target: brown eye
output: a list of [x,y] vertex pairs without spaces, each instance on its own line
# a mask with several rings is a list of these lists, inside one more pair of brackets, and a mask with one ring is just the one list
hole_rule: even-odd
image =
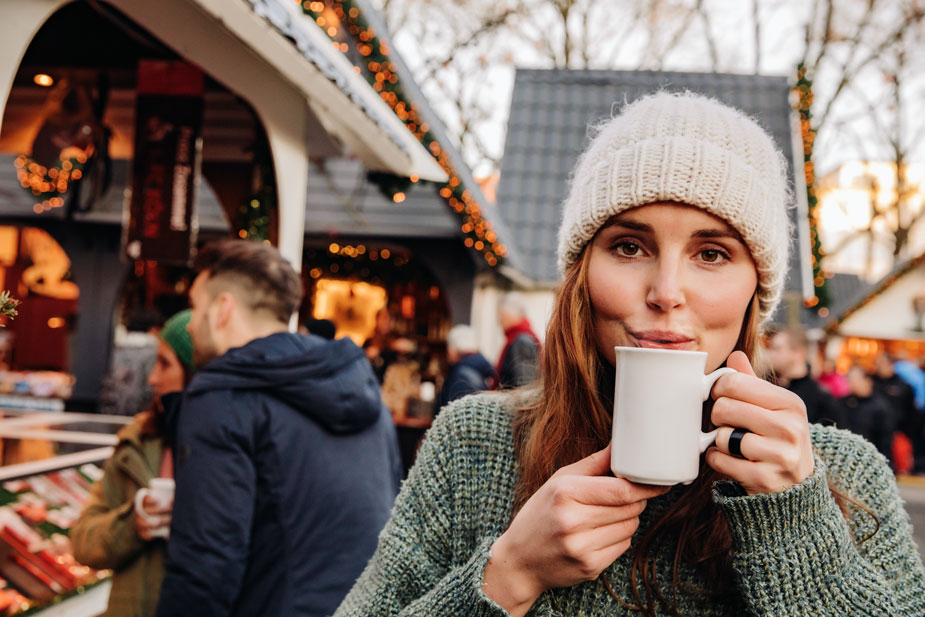
[[701,260],[706,263],[720,263],[730,259],[729,255],[718,249],[705,249],[700,252]]
[[629,242],[622,242],[617,244],[615,248],[618,254],[629,257],[635,256],[639,254],[640,248],[639,246],[633,243]]

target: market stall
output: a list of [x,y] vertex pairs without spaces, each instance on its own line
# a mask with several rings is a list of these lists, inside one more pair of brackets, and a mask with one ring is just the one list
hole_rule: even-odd
[[826,329],[830,337],[838,337],[841,343],[838,358],[839,370],[846,370],[853,362],[872,369],[876,355],[886,352],[894,358],[915,361],[925,358],[925,253],[898,265],[887,275],[861,296],[857,298],[828,324]]
[[[109,571],[97,571],[75,562],[68,537],[69,532],[89,498],[91,486],[102,476],[101,464],[110,457],[117,442],[116,432],[131,418],[67,412],[41,412],[3,407],[0,411],[0,442],[5,454],[11,450],[21,453],[19,460],[11,460],[0,468],[0,615],[66,615],[70,617],[95,616],[104,610],[108,596]],[[44,444],[43,447],[24,450],[18,446],[24,443]]]

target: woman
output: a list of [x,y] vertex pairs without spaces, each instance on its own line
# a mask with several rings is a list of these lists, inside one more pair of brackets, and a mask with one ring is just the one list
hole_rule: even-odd
[[114,569],[112,587],[106,617],[146,617],[155,615],[164,566],[165,543],[159,536],[164,526],[169,526],[171,507],[160,507],[146,496],[141,505],[147,516],[143,516],[134,509],[136,492],[149,484],[153,477],[173,478],[171,450],[165,443],[164,411],[161,402],[165,395],[183,390],[194,372],[192,344],[187,328],[192,311],[185,309],[167,321],[160,333],[156,362],[147,380],[154,393],[154,409],[140,414],[119,433],[119,443],[113,455],[106,463],[102,480],[94,486],[91,499],[70,534],[76,559],[90,567]]
[[[843,431],[808,425],[800,398],[756,376],[760,325],[773,313],[782,290],[788,246],[786,165],[767,134],[743,114],[695,94],[660,94],[641,99],[604,124],[578,163],[565,204],[557,254],[565,277],[548,330],[541,383],[535,389],[464,398],[442,412],[425,441],[370,564],[336,615],[649,615],[925,615],[925,575],[889,468],[871,445]],[[715,445],[706,452],[698,481],[671,489],[639,485],[608,475],[615,345],[707,351],[707,372],[725,364],[739,372],[721,377],[713,389],[714,405],[705,407],[704,424],[721,427]],[[728,442],[734,427],[750,430],[739,443],[742,457],[731,455]]]

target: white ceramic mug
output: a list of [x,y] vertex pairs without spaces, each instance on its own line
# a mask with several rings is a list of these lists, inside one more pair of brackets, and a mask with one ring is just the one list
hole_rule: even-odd
[[713,386],[720,377],[736,371],[730,368],[720,368],[708,375],[704,375],[707,352],[640,348],[619,346],[615,348],[616,368],[611,466],[614,475],[639,483],[658,485],[690,484],[698,475],[700,454],[715,441],[716,431],[702,433],[702,405],[709,397]]
[[[135,509],[141,518],[150,523],[159,517],[151,516],[143,509],[143,503],[145,496],[149,496],[156,503],[157,507],[162,508],[169,505],[173,502],[175,490],[175,481],[171,478],[161,478],[157,477],[150,480],[148,487],[142,488],[137,491],[135,497]],[[152,531],[150,536],[167,538],[169,534],[169,525],[163,525]]]

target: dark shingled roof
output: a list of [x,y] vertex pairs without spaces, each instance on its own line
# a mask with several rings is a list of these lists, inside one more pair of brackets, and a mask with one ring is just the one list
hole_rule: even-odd
[[[569,175],[579,154],[588,144],[588,127],[616,114],[624,103],[661,89],[672,91],[688,90],[711,96],[752,116],[771,133],[788,161],[792,161],[791,109],[789,102],[789,87],[787,78],[729,74],[570,70],[518,70],[516,74],[498,194],[498,208],[508,228],[517,230],[517,251],[512,254],[512,265],[537,282],[550,283],[560,279],[556,267],[556,236],[561,216],[561,204],[567,191]],[[786,289],[801,292],[801,282],[797,246],[794,242]],[[797,216],[795,208],[790,217],[795,221]]]

